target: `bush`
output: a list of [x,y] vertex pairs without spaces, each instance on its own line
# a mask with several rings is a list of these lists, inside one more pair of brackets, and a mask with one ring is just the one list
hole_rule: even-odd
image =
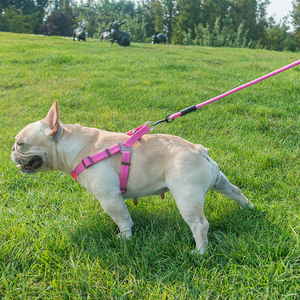
[[208,24],[205,28],[202,23],[195,27],[195,31],[196,35],[195,39],[191,40],[191,31],[189,28],[188,33],[184,33],[183,36],[184,36],[182,41],[184,45],[196,45],[216,47],[243,47],[249,46],[247,38],[248,30],[245,30],[243,21],[239,26],[237,31],[235,33],[232,19],[227,15],[222,23],[220,17],[217,18],[213,29],[212,30]]
[[74,17],[73,19],[69,16],[64,13],[60,12],[53,12],[48,18],[46,22],[42,25],[41,30],[43,34],[51,36],[51,35],[68,36],[72,36],[74,27],[73,28],[74,21]]

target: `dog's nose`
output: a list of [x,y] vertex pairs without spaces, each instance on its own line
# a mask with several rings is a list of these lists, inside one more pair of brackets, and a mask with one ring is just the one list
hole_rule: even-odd
[[12,149],[12,151],[15,151],[15,146],[13,146]]

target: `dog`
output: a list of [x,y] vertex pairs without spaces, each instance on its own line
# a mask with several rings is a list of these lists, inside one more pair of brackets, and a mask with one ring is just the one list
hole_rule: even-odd
[[[86,168],[76,179],[92,194],[98,199],[104,211],[108,213],[119,228],[121,237],[129,239],[132,235],[132,228],[134,224],[126,206],[124,199],[143,197],[149,195],[161,195],[170,190],[183,218],[191,229],[196,245],[195,253],[204,254],[208,241],[207,236],[209,224],[204,214],[204,196],[210,188],[234,200],[243,208],[254,208],[253,204],[242,194],[239,188],[231,184],[224,174],[219,170],[218,165],[207,155],[207,149],[200,145],[194,144],[177,136],[162,134],[149,134],[143,136],[133,144],[128,180],[125,193],[120,193],[120,172],[122,157],[120,152]],[[78,124],[66,125],[61,122],[57,101],[55,101],[45,118],[39,121],[29,124],[17,134],[12,150],[11,157],[24,174],[34,174],[38,172],[57,170],[70,174],[83,159],[120,143],[124,143],[128,138],[127,134],[111,132],[93,128],[83,127]]]

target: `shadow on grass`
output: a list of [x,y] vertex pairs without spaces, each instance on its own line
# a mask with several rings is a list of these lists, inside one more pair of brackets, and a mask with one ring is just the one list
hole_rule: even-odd
[[222,264],[230,262],[252,266],[260,265],[262,260],[276,261],[288,255],[294,245],[294,239],[282,231],[280,226],[269,221],[270,217],[267,212],[256,209],[252,210],[242,210],[236,205],[231,206],[217,217],[209,218],[210,226],[208,235],[209,245],[207,253],[203,257],[191,256],[191,250],[196,246],[192,234],[188,226],[182,218],[176,206],[170,203],[170,208],[160,208],[143,203],[135,207],[130,204],[128,206],[134,222],[133,237],[129,242],[117,238],[118,228],[108,216],[103,217],[94,215],[82,222],[71,234],[71,240],[82,250],[96,257],[102,257],[112,253],[123,261],[124,251],[128,260],[138,257],[143,257],[149,260],[167,258],[188,262],[194,265],[205,263],[207,268],[214,268],[218,264]]
[[222,215],[222,219],[215,223],[211,221],[211,226],[209,234],[209,238],[211,245],[209,251],[211,255],[215,255],[221,263],[227,262],[231,262],[236,264],[257,267],[262,264],[262,261],[273,263],[281,260],[289,255],[297,242],[290,231],[288,234],[284,229],[284,219],[281,225],[271,221],[272,217],[266,211],[255,208],[252,210],[243,210],[238,207],[232,213],[228,212]]

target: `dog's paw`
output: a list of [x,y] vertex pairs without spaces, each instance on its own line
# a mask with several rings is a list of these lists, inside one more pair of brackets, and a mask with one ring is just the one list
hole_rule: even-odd
[[254,204],[252,204],[249,200],[248,207],[250,209],[254,209],[255,208]]
[[132,230],[125,230],[121,232],[117,235],[117,238],[124,239],[131,239],[132,235]]
[[249,199],[245,204],[246,205],[242,208],[245,209],[250,209],[251,210],[255,208],[255,207],[251,201],[250,203]]
[[201,256],[205,254],[208,244],[206,243],[198,249],[197,248],[191,251],[191,254],[195,256]]
[[194,256],[200,256],[204,255],[205,251],[197,250],[199,249],[195,249],[191,251],[191,254]]

